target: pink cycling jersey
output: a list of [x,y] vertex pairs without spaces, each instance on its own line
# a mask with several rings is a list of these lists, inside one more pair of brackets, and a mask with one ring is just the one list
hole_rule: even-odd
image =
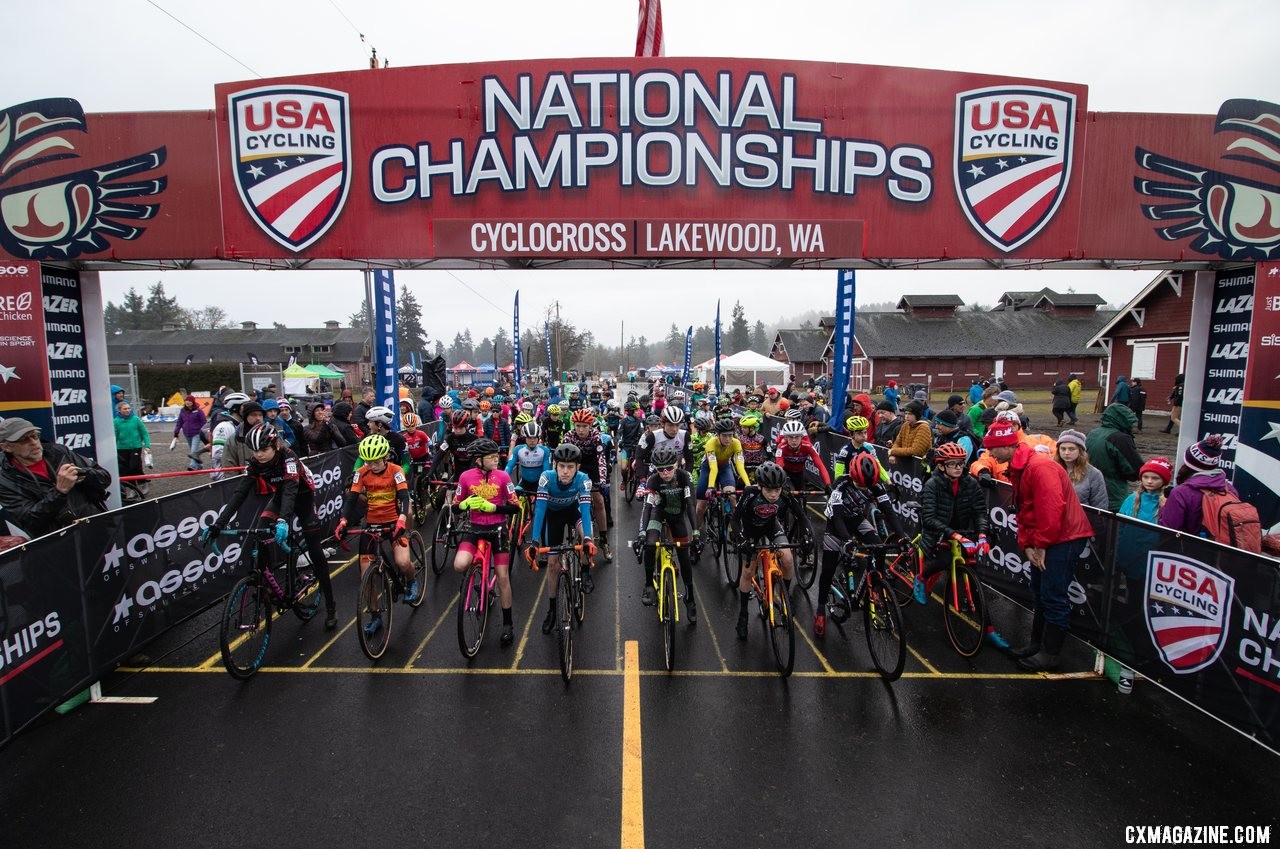
[[[499,469],[486,473],[476,467],[461,473],[453,503],[461,503],[475,494],[498,506],[516,503],[516,491],[512,481],[505,471]],[[487,513],[477,510],[471,510],[470,520],[473,527],[478,528],[492,527],[501,524],[506,518],[505,513]]]

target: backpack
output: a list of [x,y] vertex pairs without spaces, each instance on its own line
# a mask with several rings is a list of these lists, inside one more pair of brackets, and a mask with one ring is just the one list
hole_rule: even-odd
[[1261,553],[1262,533],[1259,513],[1254,506],[1241,501],[1228,490],[1203,490],[1202,495],[1203,525],[1213,539],[1245,551]]

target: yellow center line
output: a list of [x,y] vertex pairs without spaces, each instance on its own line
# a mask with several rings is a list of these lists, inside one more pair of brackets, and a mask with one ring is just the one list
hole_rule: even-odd
[[641,726],[640,675],[638,656],[638,641],[628,640],[625,645],[624,707],[622,751],[621,845],[623,849],[644,849],[643,776]]
[[529,614],[515,657],[509,671],[517,671],[524,654],[533,623],[536,618],[546,590],[546,584],[551,571],[549,567],[543,569],[543,579],[538,592],[530,606]]
[[350,621],[337,631],[333,637],[325,643],[325,645],[303,664],[300,668],[307,669],[311,667],[319,657],[340,639],[357,621],[354,616]]
[[[728,666],[719,644],[714,628],[712,628],[708,617],[704,615],[704,622],[706,622],[706,629],[710,634],[714,649],[717,655],[721,668],[721,672],[725,673],[729,672]],[[703,606],[700,593],[695,583],[694,592],[698,607],[704,611],[708,609]]]

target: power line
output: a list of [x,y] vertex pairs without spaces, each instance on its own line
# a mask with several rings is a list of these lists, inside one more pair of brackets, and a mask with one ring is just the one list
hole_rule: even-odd
[[247,70],[256,77],[261,78],[261,74],[213,42],[201,33],[172,14],[153,0],[147,0],[148,3],[204,41],[211,46]]
[[[371,41],[367,41],[364,34],[345,13],[337,4],[334,0],[329,0],[330,4],[338,13],[351,27],[357,34],[361,43],[369,45],[371,50],[370,65],[370,69],[376,69],[378,65],[377,50]],[[384,68],[388,65],[388,61],[384,59]]]
[[507,310],[499,306],[474,289],[451,271],[446,270],[446,273],[482,300],[504,315],[508,314]]

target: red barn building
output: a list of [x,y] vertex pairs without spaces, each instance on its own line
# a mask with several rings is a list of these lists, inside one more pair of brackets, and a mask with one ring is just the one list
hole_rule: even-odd
[[1172,391],[1176,376],[1184,372],[1188,351],[1194,289],[1194,273],[1173,271],[1158,276],[1117,313],[1088,342],[1100,347],[1109,354],[1103,379],[1109,393],[1114,390],[1115,380],[1120,376],[1140,378],[1147,392],[1147,410],[1168,412],[1168,397]]

